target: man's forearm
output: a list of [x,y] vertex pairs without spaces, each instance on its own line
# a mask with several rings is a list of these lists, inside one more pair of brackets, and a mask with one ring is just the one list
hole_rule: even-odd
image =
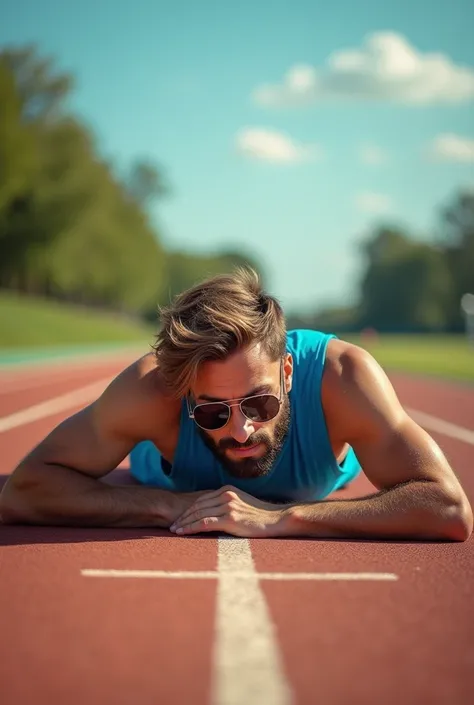
[[95,478],[84,475],[68,468],[53,466],[38,466],[19,473],[9,479],[0,496],[0,519],[7,524],[23,524],[96,527],[157,527],[168,528],[173,520],[176,512],[177,494],[156,488],[136,486],[119,486],[109,485]]
[[280,535],[326,538],[373,538],[427,540],[465,540],[469,536],[470,530],[462,511],[449,497],[440,485],[433,482],[411,482],[383,491],[368,498],[345,500],[334,500],[290,506],[283,510],[284,517],[279,530]]

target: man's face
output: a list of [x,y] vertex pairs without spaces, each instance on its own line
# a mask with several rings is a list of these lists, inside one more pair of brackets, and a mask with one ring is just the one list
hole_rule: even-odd
[[231,475],[243,478],[259,477],[268,474],[281,449],[288,430],[290,419],[290,406],[287,394],[291,387],[292,367],[292,358],[288,354],[284,360],[283,373],[285,388],[281,390],[281,360],[272,362],[259,345],[238,351],[224,361],[210,361],[201,365],[191,393],[196,404],[212,401],[221,401],[230,402],[257,394],[270,393],[283,400],[276,417],[265,423],[260,423],[247,419],[237,404],[232,404],[230,418],[222,429],[207,431],[197,427],[204,441]]

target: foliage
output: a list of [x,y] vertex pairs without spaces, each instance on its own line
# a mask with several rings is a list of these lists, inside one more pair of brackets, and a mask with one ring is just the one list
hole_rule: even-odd
[[74,84],[73,77],[57,70],[52,59],[40,56],[35,46],[0,50],[0,288],[156,318],[156,305],[171,293],[175,293],[205,275],[227,270],[235,260],[244,261],[243,255],[219,253],[212,257],[166,251],[149,217],[148,208],[170,191],[161,170],[147,160],[135,159],[121,178],[101,154],[91,130],[68,110],[67,102]]
[[[260,265],[240,250],[205,254],[166,250],[149,216],[149,207],[170,192],[162,171],[146,159],[136,158],[120,176],[100,151],[91,130],[68,109],[68,100],[75,84],[72,76],[57,69],[52,58],[41,56],[34,45],[0,50],[0,288],[124,312],[155,321],[158,304],[167,303],[170,298],[203,278],[248,263],[262,273]],[[358,301],[346,307],[329,308],[304,316],[287,316],[289,325],[344,331],[373,328],[379,331],[460,331],[464,323],[459,301],[465,292],[474,293],[474,192],[458,192],[440,212],[438,237],[420,240],[402,229],[382,223],[361,243],[362,271]]]
[[450,272],[452,281],[452,289],[451,296],[447,303],[447,328],[453,330],[459,329],[462,324],[463,315],[460,309],[459,302],[464,293],[474,293],[474,193],[473,189],[459,192],[450,204],[442,210],[441,217],[442,244],[446,257],[446,262]]
[[365,271],[361,287],[361,302],[359,312],[359,325],[363,327],[373,327],[380,331],[427,330],[443,330],[446,324],[446,302],[451,297],[452,285],[451,276],[446,259],[442,252],[429,244],[416,242],[396,231],[387,229],[379,229],[364,246],[367,259]]
[[358,300],[347,307],[328,307],[303,316],[288,315],[288,326],[307,327],[328,331],[347,332],[370,329],[380,332],[461,332],[466,324],[460,304],[462,295],[468,292],[474,293],[474,192],[461,192],[454,195],[451,201],[441,212],[439,236],[421,240],[400,228],[386,225],[374,228],[361,244],[362,270]]

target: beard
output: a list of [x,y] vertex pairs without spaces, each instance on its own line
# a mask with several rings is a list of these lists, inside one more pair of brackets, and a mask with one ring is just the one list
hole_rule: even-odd
[[[237,478],[258,478],[269,474],[282,448],[288,433],[291,411],[289,397],[285,395],[273,433],[268,432],[262,429],[250,436],[244,444],[237,443],[233,438],[225,438],[216,443],[208,433],[198,427],[198,431],[205,444],[209,448],[229,474]],[[257,458],[243,458],[239,460],[230,460],[226,453],[226,449],[251,447],[259,443],[263,444],[266,449],[264,454]]]

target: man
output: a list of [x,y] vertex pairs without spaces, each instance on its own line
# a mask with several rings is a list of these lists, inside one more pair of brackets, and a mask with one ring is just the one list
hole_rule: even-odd
[[[243,269],[207,280],[178,296],[170,307],[162,311],[162,325],[152,352],[123,371],[96,401],[55,428],[16,468],[0,496],[0,512],[5,523],[89,526],[164,527],[180,535],[214,530],[247,537],[301,536],[429,539],[463,541],[472,533],[473,519],[470,504],[449,464],[434,440],[405,413],[386,375],[372,357],[363,349],[317,331],[286,331],[284,315],[278,301],[262,290],[256,273]],[[357,476],[362,469],[378,491],[366,498],[324,500],[328,495]],[[100,480],[130,454],[134,486],[113,486]]]

